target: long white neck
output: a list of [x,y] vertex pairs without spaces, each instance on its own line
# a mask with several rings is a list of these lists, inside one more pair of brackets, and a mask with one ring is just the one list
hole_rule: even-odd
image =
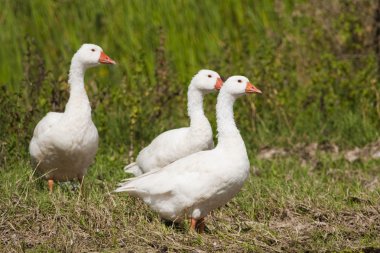
[[65,113],[73,113],[77,114],[79,113],[89,115],[91,116],[91,108],[90,104],[84,85],[84,76],[86,69],[84,65],[77,61],[74,54],[74,56],[71,63],[69,75],[70,95],[68,102],[66,105]]
[[235,143],[244,144],[239,131],[236,126],[233,113],[233,107],[236,97],[228,93],[221,89],[218,96],[217,101],[216,109],[217,115],[217,121],[218,141],[218,145],[225,144],[231,145],[231,141]]
[[204,114],[203,105],[203,92],[198,89],[190,85],[188,89],[188,114],[190,118],[190,128],[194,128],[203,125],[205,121],[209,124],[208,120]]

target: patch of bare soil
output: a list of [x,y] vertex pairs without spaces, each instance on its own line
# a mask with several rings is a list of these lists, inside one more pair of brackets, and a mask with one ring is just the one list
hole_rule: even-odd
[[[359,239],[368,234],[369,231],[373,231],[373,233],[380,233],[380,213],[378,208],[368,207],[355,211],[341,211],[337,213],[310,205],[300,204],[291,204],[287,209],[283,209],[279,216],[274,216],[269,223],[269,227],[278,235],[277,239],[282,249],[292,250],[297,248],[301,249],[305,249],[305,245],[313,245],[317,239],[323,242],[325,241],[336,245],[321,245],[320,249],[322,252],[330,248],[349,248],[354,250],[358,250]],[[331,238],[337,238],[337,240],[331,240]],[[341,245],[343,241],[346,245]]]
[[362,148],[356,147],[350,150],[344,150],[340,151],[339,147],[332,143],[316,143],[306,144],[298,143],[292,148],[265,147],[260,150],[257,157],[260,159],[273,159],[281,157],[291,156],[299,156],[302,161],[306,162],[310,161],[314,159],[318,153],[326,153],[330,155],[335,159],[341,156],[347,161],[352,162],[359,160],[367,161],[373,159],[380,159],[380,139],[376,141],[368,144]]
[[362,148],[355,147],[355,149],[347,151],[346,151],[344,155],[345,159],[349,161],[349,162],[353,162],[360,159],[362,160],[379,159],[380,159],[380,139],[375,142],[371,143],[367,145]]

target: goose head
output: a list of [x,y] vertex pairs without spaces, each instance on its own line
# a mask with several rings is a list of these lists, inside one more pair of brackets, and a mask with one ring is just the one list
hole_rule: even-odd
[[224,91],[236,97],[238,97],[247,93],[247,94],[254,93],[262,93],[261,91],[252,84],[250,82],[248,78],[244,76],[232,76],[227,79],[222,88],[223,90]]
[[100,64],[115,64],[117,63],[113,60],[103,52],[102,48],[94,44],[83,44],[80,48],[75,54],[73,58],[76,62],[82,65],[86,68],[88,68],[96,66]]
[[222,86],[223,82],[220,76],[217,72],[210,70],[203,69],[198,72],[193,78],[191,84],[193,87],[203,92],[203,93],[207,93],[211,92],[215,90],[219,90]]

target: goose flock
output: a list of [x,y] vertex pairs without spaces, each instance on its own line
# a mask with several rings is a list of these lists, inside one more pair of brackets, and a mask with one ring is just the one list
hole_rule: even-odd
[[[126,192],[130,195],[140,198],[163,218],[178,223],[188,218],[191,229],[203,233],[205,226],[205,217],[213,210],[224,205],[239,192],[248,176],[250,165],[245,145],[234,119],[233,107],[235,100],[245,94],[262,93],[244,76],[231,76],[224,83],[217,72],[210,70],[200,70],[192,79],[188,88],[188,114],[191,124],[187,127],[170,130],[159,135],[146,147],[139,152],[135,162],[124,167],[124,171],[133,176],[121,182],[114,192]],[[53,192],[54,181],[68,181],[77,179],[82,185],[83,179],[97,152],[99,136],[91,117],[91,108],[84,84],[84,74],[87,69],[102,64],[115,64],[114,60],[107,56],[99,46],[92,44],[83,44],[72,58],[69,75],[70,96],[63,113],[49,112],[35,127],[29,149],[36,172],[48,180],[49,191]],[[214,147],[212,129],[203,109],[203,97],[207,94],[219,91],[216,107],[218,142]]]

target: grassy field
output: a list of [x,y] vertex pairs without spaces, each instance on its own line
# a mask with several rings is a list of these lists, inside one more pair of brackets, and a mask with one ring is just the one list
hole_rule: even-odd
[[177,226],[166,224],[141,201],[119,194],[112,193],[116,183],[123,178],[122,163],[100,155],[86,178],[83,193],[72,189],[71,183],[56,187],[54,194],[48,195],[46,182],[39,180],[32,175],[29,163],[22,161],[12,163],[7,170],[2,172],[1,182],[1,219],[0,228],[2,239],[0,250],[6,252],[90,252],[95,251],[118,252],[289,252],[361,251],[367,252],[380,247],[379,235],[380,221],[379,196],[379,162],[358,162],[351,165],[340,156],[333,158],[330,154],[320,151],[315,158],[319,165],[313,167],[310,161],[304,166],[297,156],[271,160],[256,160],[252,162],[251,175],[239,195],[224,207],[214,212],[208,217],[206,233],[202,235],[191,233],[186,226]]
[[[375,22],[379,3],[370,0],[330,1],[272,0],[139,1],[1,0],[0,14],[0,173],[0,252],[7,252],[322,252],[375,252],[380,249],[380,160],[373,155],[379,149],[380,127],[380,37],[380,25]],[[122,167],[134,159],[140,149],[162,131],[187,125],[186,104],[186,88],[192,76],[201,68],[214,69],[224,76],[243,73],[264,93],[260,96],[243,98],[235,104],[235,118],[246,144],[251,163],[250,176],[239,195],[224,207],[213,212],[208,219],[207,231],[203,236],[189,232],[187,225],[181,226],[166,223],[139,200],[112,192],[119,181],[125,177]],[[61,184],[49,196],[46,183],[36,177],[29,162],[28,146],[35,124],[49,111],[63,111],[68,97],[67,73],[72,55],[85,41],[101,45],[107,54],[118,62],[118,66],[93,68],[86,75],[86,87],[93,109],[93,119],[100,134],[100,146],[96,159],[85,179],[84,189],[81,193],[75,184]],[[216,93],[205,98],[205,110],[215,130],[215,111]],[[346,152],[357,147],[363,151],[360,159],[349,163]],[[279,155],[266,160],[264,155],[276,150]],[[372,143],[372,149],[362,148]]]

